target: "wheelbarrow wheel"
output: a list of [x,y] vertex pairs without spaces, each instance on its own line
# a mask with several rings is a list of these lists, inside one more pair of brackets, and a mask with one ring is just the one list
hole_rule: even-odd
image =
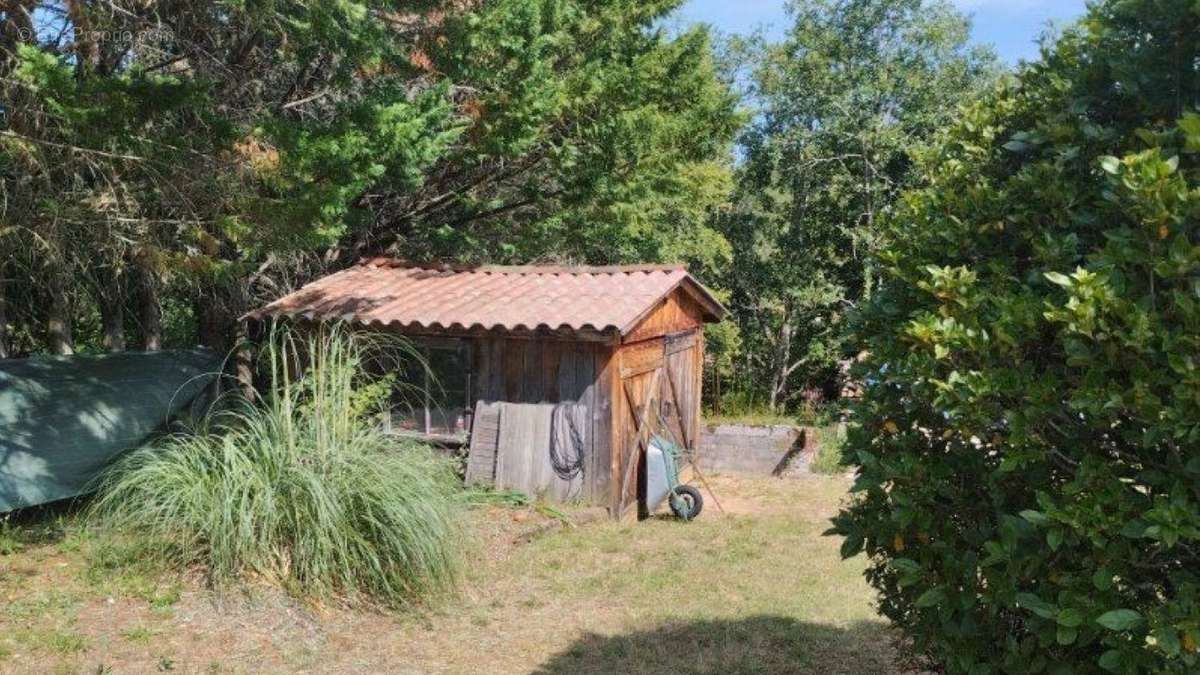
[[684,520],[691,520],[699,516],[703,508],[703,497],[698,489],[690,485],[679,485],[674,489],[669,501],[669,506],[674,515]]

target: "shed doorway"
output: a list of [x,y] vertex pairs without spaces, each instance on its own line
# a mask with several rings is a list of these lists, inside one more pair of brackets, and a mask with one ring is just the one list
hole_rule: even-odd
[[620,387],[618,393],[623,401],[623,417],[619,419],[621,434],[620,452],[615,454],[615,501],[619,513],[625,514],[636,504],[639,517],[647,517],[645,457],[649,443],[656,434],[662,436],[690,453],[694,452],[699,428],[699,390],[698,379],[703,357],[699,331],[687,331],[659,338],[624,345],[621,349]]

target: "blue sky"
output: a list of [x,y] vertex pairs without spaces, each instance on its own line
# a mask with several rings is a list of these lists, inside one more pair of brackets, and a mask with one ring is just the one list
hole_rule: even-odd
[[[1032,59],[1037,57],[1036,39],[1046,29],[1048,22],[1065,23],[1081,16],[1084,10],[1084,0],[953,0],[954,4],[974,18],[973,37],[976,42],[993,44],[1001,58],[1012,65],[1023,59]],[[778,38],[786,28],[787,22],[783,0],[688,0],[676,20],[685,25],[695,22],[706,22],[727,33],[747,33],[761,27],[769,37]]]

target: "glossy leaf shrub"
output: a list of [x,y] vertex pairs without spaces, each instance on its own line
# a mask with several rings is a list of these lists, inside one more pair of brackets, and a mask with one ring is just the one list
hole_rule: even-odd
[[872,560],[867,575],[881,595],[881,610],[903,630],[915,651],[953,673],[1200,672],[1200,214],[1200,7],[1189,0],[1123,0],[1098,3],[1042,57],[963,114],[923,159],[926,187],[909,193],[888,234],[885,281],[861,316],[866,394],[856,412],[846,452],[858,471],[853,500],[834,521],[847,557],[864,551]]

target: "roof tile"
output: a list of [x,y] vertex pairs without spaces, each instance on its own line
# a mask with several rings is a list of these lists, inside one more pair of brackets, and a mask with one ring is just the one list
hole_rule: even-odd
[[626,333],[661,300],[676,289],[681,287],[704,307],[710,320],[720,320],[725,311],[718,301],[681,266],[657,265],[606,267],[529,266],[434,267],[411,266],[394,260],[376,258],[320,279],[246,316],[250,318],[287,317],[320,320],[343,319],[370,325],[418,328],[430,330],[530,330],[543,329]]

